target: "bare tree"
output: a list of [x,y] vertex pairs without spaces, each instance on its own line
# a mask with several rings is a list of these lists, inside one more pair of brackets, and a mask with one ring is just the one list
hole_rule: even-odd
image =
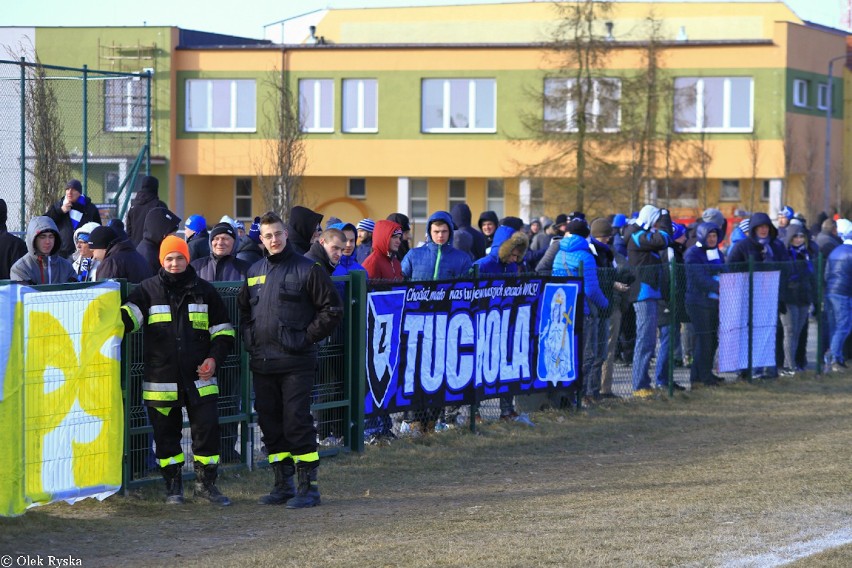
[[274,70],[265,82],[272,95],[262,103],[265,118],[264,125],[266,129],[261,133],[266,141],[262,157],[256,165],[258,183],[267,208],[286,219],[292,206],[305,202],[302,187],[302,179],[307,163],[302,122],[299,112],[298,95],[294,94],[288,82],[287,74],[283,71]]
[[752,213],[756,210],[757,182],[757,177],[759,165],[760,153],[760,139],[758,135],[758,130],[757,121],[755,118],[752,130],[748,140],[748,155],[751,175],[750,184],[750,202],[749,209]]

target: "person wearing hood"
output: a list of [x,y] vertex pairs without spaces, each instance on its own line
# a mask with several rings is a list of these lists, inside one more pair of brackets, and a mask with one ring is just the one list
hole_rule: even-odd
[[320,234],[319,239],[311,244],[309,251],[304,256],[309,259],[313,260],[324,268],[331,277],[337,267],[344,250],[346,237],[340,229],[332,228],[328,228]]
[[465,203],[457,203],[452,207],[451,212],[452,219],[456,226],[455,235],[462,233],[470,235],[472,244],[471,245],[470,251],[475,261],[484,257],[486,253],[486,244],[484,234],[471,226],[472,218],[472,214],[469,206]]
[[89,234],[88,243],[94,257],[99,263],[95,278],[100,281],[110,279],[125,279],[132,284],[138,284],[147,278],[153,276],[148,263],[136,250],[129,238],[122,238],[112,227],[98,227]]
[[355,258],[355,252],[357,236],[357,229],[352,223],[338,222],[327,226],[327,228],[332,228],[340,230],[343,235],[343,250],[338,263],[331,276],[343,276],[354,270],[366,270]]
[[499,219],[496,212],[490,210],[482,212],[478,220],[478,226],[484,238],[485,252],[487,253],[489,248],[492,246],[494,234],[499,225]]
[[407,215],[400,213],[392,213],[385,219],[397,223],[402,228],[403,233],[400,246],[395,255],[401,261],[410,249],[411,235],[410,219]]
[[306,207],[297,205],[291,208],[290,213],[286,227],[288,235],[287,241],[293,252],[299,255],[303,255],[307,253],[311,245],[317,238],[322,231],[321,222],[324,216]]
[[195,270],[199,277],[209,282],[216,282],[223,281],[232,282],[244,280],[249,265],[233,256],[239,238],[232,224],[221,222],[212,228],[208,235],[210,252],[206,257],[194,258],[190,249],[191,265]]
[[156,274],[161,266],[159,259],[159,248],[164,238],[177,232],[181,219],[169,210],[162,208],[153,208],[148,211],[145,221],[145,228],[142,241],[137,245],[136,250],[147,261],[151,274]]
[[714,222],[702,222],[696,229],[696,243],[684,253],[684,265],[686,280],[685,302],[687,311],[694,328],[693,362],[690,371],[690,380],[693,385],[717,386],[725,381],[712,372],[714,358],[718,343],[719,307],[719,276],[724,268],[725,257],[718,247],[722,240],[722,231]]
[[263,249],[261,248],[260,229],[260,217],[255,217],[247,233],[245,238],[240,238],[236,251],[236,257],[250,266],[263,258]]
[[[526,234],[504,223],[495,231],[490,253],[474,262],[473,266],[478,270],[480,276],[495,275],[518,275],[521,271],[522,262],[529,245],[529,240]],[[499,394],[500,419],[507,421],[520,420],[521,416],[515,411],[514,398],[511,394]]]
[[[590,249],[587,239],[590,235],[590,228],[584,219],[576,218],[568,222],[565,235],[559,242],[559,251],[554,259],[552,272],[553,276],[573,276],[582,278],[585,299],[583,329],[583,353],[582,362],[584,403],[588,405],[600,397],[600,367],[595,371],[596,362],[599,358],[598,353],[602,351],[605,357],[606,336],[600,337],[599,319],[608,308],[609,303],[599,283],[595,258]],[[601,351],[600,345],[604,346]]]
[[192,259],[200,259],[207,258],[210,254],[210,235],[208,231],[206,219],[201,215],[196,214],[191,216],[185,221],[184,230],[185,239],[188,244],[190,254]]
[[31,219],[28,225],[26,236],[27,253],[13,264],[10,270],[10,280],[17,282],[34,285],[49,284],[61,284],[77,281],[77,274],[70,261],[60,255],[61,246],[61,237],[55,223],[50,216],[38,216]]
[[814,259],[809,248],[808,235],[803,225],[791,224],[787,228],[785,242],[792,265],[781,285],[781,300],[785,306],[785,312],[780,315],[784,333],[784,366],[779,373],[783,375],[793,375],[798,371],[804,370],[805,366],[798,363],[796,356],[802,332],[808,321],[810,306],[816,301],[816,285]]
[[656,343],[657,317],[657,302],[662,299],[662,290],[664,265],[663,256],[671,245],[673,231],[671,217],[667,209],[659,209],[651,205],[645,205],[640,211],[634,224],[629,225],[625,232],[628,252],[628,262],[636,272],[636,282],[631,286],[630,295],[636,315],[636,342],[633,361],[632,376],[634,395],[644,397],[652,395],[649,367]]
[[169,235],[162,240],[158,255],[161,266],[156,275],[145,280],[129,294],[121,309],[126,334],[142,328],[144,351],[144,381],[142,385],[142,397],[153,432],[156,449],[155,453],[166,487],[166,504],[183,505],[182,469],[185,460],[181,440],[183,421],[182,407],[186,408],[191,430],[192,452],[196,477],[195,494],[223,507],[231,504],[230,500],[220,492],[216,485],[220,460],[220,436],[218,406],[219,387],[216,374],[235,345],[235,331],[222,298],[212,285],[198,277],[190,262],[187,243],[179,236]]
[[27,254],[27,245],[23,240],[7,231],[7,205],[4,199],[0,199],[0,280],[5,280],[9,279],[11,266],[19,259]]
[[99,223],[90,222],[77,228],[74,232],[74,239],[76,250],[71,259],[73,267],[78,276],[78,281],[83,282],[95,280],[95,273],[98,264],[98,260],[94,258],[88,242],[89,234],[97,228],[101,226]]
[[396,254],[402,245],[404,233],[403,229],[398,223],[391,220],[381,220],[376,223],[373,235],[373,251],[364,262],[363,266],[370,279],[392,280],[397,281],[403,279],[401,262]]
[[826,302],[828,307],[830,336],[830,354],[832,362],[831,371],[836,372],[844,372],[848,371],[844,349],[845,344],[852,328],[852,222],[841,218],[837,223],[838,233],[843,240],[842,244],[834,249],[827,260],[825,269],[826,287]]
[[472,264],[471,258],[467,253],[457,250],[452,246],[453,224],[450,214],[445,211],[437,211],[428,218],[426,229],[426,241],[424,245],[410,250],[401,262],[401,270],[406,280],[437,280],[458,278],[467,276],[470,271]]
[[70,258],[76,250],[73,234],[77,228],[91,222],[101,224],[100,213],[95,205],[82,192],[82,185],[79,180],[73,179],[66,184],[64,197],[50,206],[44,214],[52,219],[56,225],[61,243],[60,255],[64,258]]
[[126,231],[134,247],[138,246],[144,238],[145,222],[148,212],[155,208],[159,208],[168,209],[168,205],[159,199],[158,195],[159,183],[158,177],[150,176],[145,176],[142,180],[140,189],[136,193],[132,201],[126,217]]

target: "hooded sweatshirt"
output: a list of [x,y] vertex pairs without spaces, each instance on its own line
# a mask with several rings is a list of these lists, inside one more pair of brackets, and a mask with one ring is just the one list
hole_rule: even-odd
[[323,215],[315,212],[308,208],[301,206],[295,206],[291,208],[290,214],[286,228],[288,232],[288,242],[296,254],[303,255],[310,249],[311,241],[316,232],[316,227],[322,223]]
[[[445,211],[437,211],[428,219],[426,229],[426,241],[424,245],[410,250],[401,263],[403,276],[409,280],[434,280],[458,278],[468,276],[472,263],[470,256],[466,253],[458,250],[452,246],[453,234],[453,224],[451,216]],[[449,226],[450,235],[447,243],[439,246],[431,240],[431,226],[436,220],[441,220]]]
[[65,258],[69,258],[76,250],[73,234],[78,227],[90,222],[101,224],[100,214],[96,206],[84,195],[80,195],[78,201],[74,203],[68,213],[62,211],[63,198],[55,202],[44,214],[49,217],[55,222],[62,244],[59,254]]
[[[46,284],[59,284],[77,281],[77,275],[70,261],[58,255],[62,247],[59,232],[53,220],[47,216],[37,216],[30,220],[27,231],[26,242],[28,253],[15,262],[10,271],[10,280],[35,285]],[[54,233],[56,237],[53,248],[47,256],[39,253],[35,242],[38,235],[47,231]]]
[[[365,270],[363,266],[355,259],[355,252],[353,249],[353,253],[349,255],[342,254],[339,261],[332,274],[332,276],[342,276],[346,275],[353,270]],[[342,231],[349,230],[356,234],[357,234],[357,229],[352,223],[336,222],[338,223],[329,224],[327,228],[335,228]]]
[[582,276],[583,281],[585,300],[584,313],[589,314],[593,306],[596,311],[602,311],[608,308],[609,303],[599,284],[595,258],[589,248],[589,243],[583,238],[578,235],[568,234],[559,241],[559,252],[554,260],[552,274],[556,276]]
[[470,251],[475,259],[479,259],[485,256],[485,237],[481,232],[471,226],[472,214],[469,206],[465,203],[456,203],[451,210],[451,215],[457,228],[455,232],[467,234],[471,235],[471,246]]
[[403,279],[401,263],[396,255],[389,250],[391,237],[395,231],[402,231],[400,224],[390,220],[381,220],[376,222],[373,234],[373,251],[364,261],[363,266],[370,279],[399,280]]
[[[802,225],[791,224],[787,228],[784,240],[792,265],[781,287],[782,300],[787,304],[798,305],[808,305],[815,301],[816,290],[815,269],[813,259],[809,251],[808,245],[809,241],[806,230]],[[794,237],[800,234],[806,237],[801,245],[795,247],[792,242]]]
[[[728,250],[727,264],[746,263],[751,258],[756,262],[781,262],[789,260],[789,256],[783,244],[777,237],[777,230],[766,213],[760,212],[753,214],[749,220],[749,232],[748,237],[738,241]],[[757,235],[757,228],[766,224],[769,228],[768,238],[760,239]]]
[[[482,226],[485,221],[490,221],[499,227],[499,219],[497,215],[494,211],[489,211],[482,212],[479,218],[478,222],[478,226],[481,232]],[[483,235],[486,250],[492,246],[494,234],[489,236],[482,233]]]
[[152,208],[145,218],[143,238],[136,249],[148,263],[151,274],[157,274],[161,266],[159,258],[159,248],[164,238],[170,234],[176,232],[180,224],[181,218],[165,208]]
[[[684,266],[686,277],[686,285],[685,302],[687,306],[693,305],[710,308],[714,307],[718,308],[719,292],[719,275],[722,271],[725,259],[718,246],[722,239],[721,229],[714,222],[705,222],[698,225],[696,229],[696,244],[688,249],[684,255]],[[718,239],[717,246],[709,247],[707,243],[707,237],[713,233],[717,234]]]
[[522,260],[529,245],[529,238],[521,231],[517,231],[506,225],[502,225],[495,231],[491,249],[488,255],[476,261],[474,265],[479,266],[479,274],[518,274],[521,270],[521,264],[513,261],[509,258],[515,248],[521,249],[520,257]]
[[149,211],[155,208],[161,208],[168,209],[168,205],[158,198],[158,182],[156,186],[146,177],[147,183],[136,194],[131,203],[131,208],[128,210],[126,220],[126,231],[134,246],[138,246],[144,237],[145,220]]
[[7,206],[4,200],[0,198],[0,280],[5,280],[9,279],[10,268],[15,262],[27,253],[27,247],[24,241],[14,235],[8,233],[6,225],[7,219]]

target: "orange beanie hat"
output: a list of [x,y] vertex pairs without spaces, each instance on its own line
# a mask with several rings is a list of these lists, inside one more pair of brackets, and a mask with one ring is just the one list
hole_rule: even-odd
[[185,240],[174,235],[169,235],[163,240],[160,247],[159,258],[160,264],[163,265],[165,257],[169,254],[175,252],[181,253],[186,259],[188,263],[191,260],[188,246]]

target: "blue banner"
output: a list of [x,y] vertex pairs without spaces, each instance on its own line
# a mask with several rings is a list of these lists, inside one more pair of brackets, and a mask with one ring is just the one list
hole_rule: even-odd
[[367,298],[367,390],[365,411],[368,416],[380,410],[393,412],[472,403],[503,394],[523,394],[555,387],[566,388],[580,377],[582,306],[582,283],[578,279],[529,276],[498,278],[487,277],[463,280],[371,284]]

